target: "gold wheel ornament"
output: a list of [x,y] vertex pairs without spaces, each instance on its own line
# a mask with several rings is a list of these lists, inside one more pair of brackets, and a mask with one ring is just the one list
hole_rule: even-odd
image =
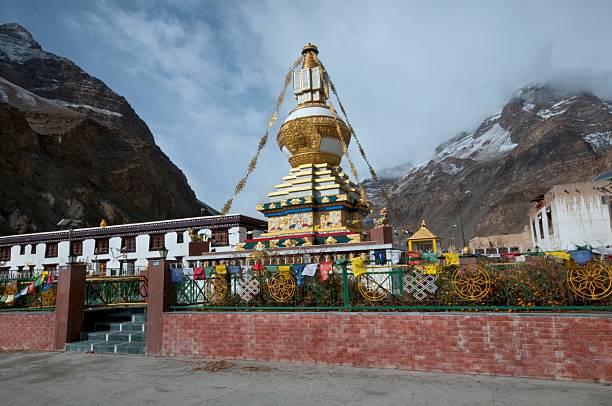
[[574,268],[569,270],[567,278],[568,284],[572,292],[581,298],[592,300],[599,300],[608,297],[612,292],[612,267],[599,262],[591,261],[583,266]]
[[481,300],[489,294],[491,290],[491,280],[486,270],[482,266],[478,266],[475,268],[459,268],[453,273],[451,281],[454,292],[462,299],[470,301],[476,301]]
[[204,288],[204,294],[207,300],[213,304],[219,304],[223,303],[226,298],[228,287],[227,281],[222,277],[216,276],[206,280]]
[[292,299],[295,293],[296,289],[296,283],[292,275],[288,273],[278,272],[269,278],[267,284],[269,293],[273,300],[279,303],[284,303]]
[[362,297],[367,300],[375,302],[383,300],[388,294],[388,290],[383,287],[371,276],[366,274],[361,274],[357,279],[358,289]]
[[55,305],[56,303],[56,287],[51,287],[50,289],[45,292],[41,293],[40,297],[41,297],[42,306],[45,307],[50,307]]

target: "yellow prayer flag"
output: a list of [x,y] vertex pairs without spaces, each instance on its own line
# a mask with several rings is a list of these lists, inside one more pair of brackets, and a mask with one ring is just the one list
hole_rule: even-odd
[[216,265],[215,268],[215,273],[218,275],[223,275],[227,274],[227,269],[226,265],[222,265],[224,264],[220,265]]
[[564,251],[552,251],[550,252],[545,252],[545,255],[552,256],[559,258],[566,261],[572,260],[570,254]]
[[459,254],[455,253],[443,253],[446,263],[446,265],[459,265]]
[[278,272],[281,273],[290,273],[291,271],[291,267],[289,266],[278,266]]
[[352,270],[355,277],[357,277],[367,272],[367,268],[364,265],[364,259],[361,257],[358,257],[351,259]]

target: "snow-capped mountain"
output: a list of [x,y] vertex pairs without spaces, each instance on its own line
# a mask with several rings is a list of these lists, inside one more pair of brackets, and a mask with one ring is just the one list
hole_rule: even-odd
[[18,24],[0,24],[0,233],[52,230],[59,219],[65,217],[80,218],[88,225],[97,225],[102,217],[113,223],[154,220],[200,215],[200,204],[183,174],[156,145],[150,131],[126,100],[96,78],[89,75],[71,61],[43,50],[26,29]]
[[[535,86],[521,88],[502,110],[487,118],[473,131],[460,133],[437,147],[431,160],[408,169],[402,176],[384,184],[396,206],[399,217],[393,218],[393,223],[408,229],[414,229],[424,217],[433,229],[444,238],[459,237],[457,201],[462,196],[466,236],[520,232],[527,221],[528,202],[537,195],[545,192],[554,184],[591,180],[597,173],[610,169],[612,162],[612,102],[600,99],[591,93],[563,90],[549,86]],[[376,205],[385,205],[370,179],[365,184]]]

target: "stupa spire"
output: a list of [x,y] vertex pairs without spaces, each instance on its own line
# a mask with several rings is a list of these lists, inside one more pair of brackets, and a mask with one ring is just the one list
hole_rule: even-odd
[[317,46],[311,43],[307,43],[302,49],[303,61],[302,68],[294,72],[293,81],[294,95],[297,100],[299,105],[310,103],[325,103],[327,98],[327,76],[317,56],[319,52]]

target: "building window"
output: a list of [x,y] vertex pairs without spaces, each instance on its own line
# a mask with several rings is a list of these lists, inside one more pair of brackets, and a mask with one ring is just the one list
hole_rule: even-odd
[[45,252],[45,256],[46,258],[50,258],[57,257],[58,255],[58,243],[47,243],[46,246]]
[[98,275],[103,276],[105,276],[107,271],[107,261],[99,261],[98,264]]
[[78,256],[83,254],[83,241],[71,241],[71,254],[74,256]]
[[149,251],[157,251],[162,249],[165,248],[165,235],[163,234],[153,234],[151,235],[150,236],[149,247]]
[[109,241],[108,237],[103,239],[96,239],[95,242],[95,249],[94,254],[98,255],[99,254],[108,254],[109,252]]
[[11,257],[11,247],[0,247],[0,260],[3,261],[9,261]]
[[183,231],[179,231],[178,230],[177,235],[176,243],[179,244],[184,242],[184,235]]
[[220,230],[212,230],[212,245],[215,246],[225,246],[229,245],[229,234],[227,229],[224,229]]
[[125,253],[129,253],[136,252],[136,240],[134,236],[129,236],[131,237],[123,237],[122,240],[122,246],[121,251]]
[[43,270],[47,272],[55,272],[57,269],[57,264],[46,264],[44,265],[43,266]]
[[536,230],[535,221],[535,220],[531,222],[532,228],[534,239],[537,243],[538,238]]
[[20,255],[26,255],[26,249],[27,245],[26,244],[22,244],[21,246],[20,244]]
[[552,216],[552,212],[550,208],[546,211],[547,222],[548,232],[549,236],[552,236],[554,234],[554,230]]

